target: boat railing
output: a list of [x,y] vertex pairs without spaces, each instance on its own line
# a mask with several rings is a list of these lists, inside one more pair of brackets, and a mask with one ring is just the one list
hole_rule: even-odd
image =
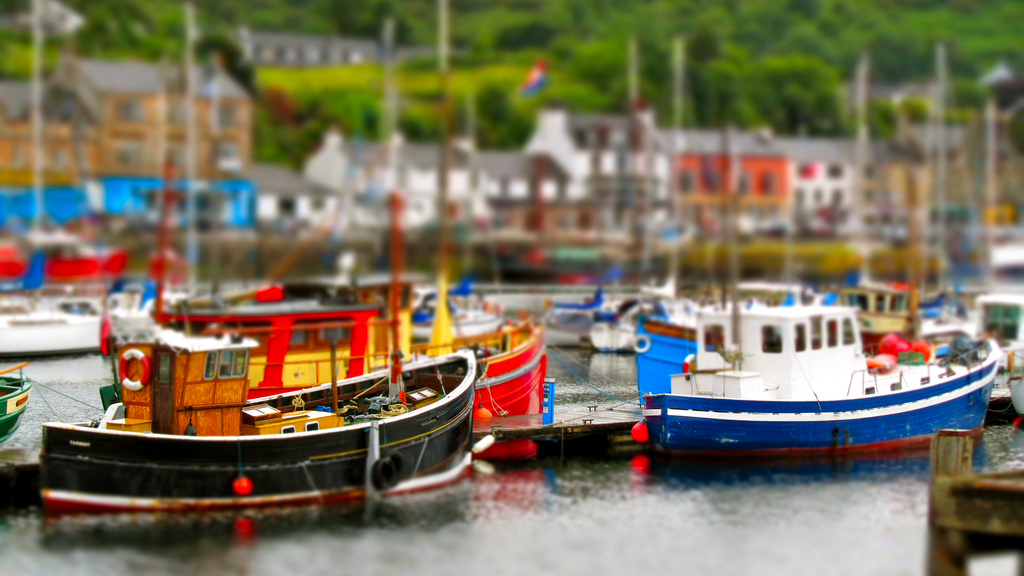
[[[873,384],[870,388],[874,391],[869,395],[875,395],[879,393],[879,375],[877,370],[873,369],[863,369],[852,372],[849,382],[847,396],[852,392],[852,386],[860,374],[861,388],[861,394],[866,396],[869,388],[867,384]],[[904,389],[910,382],[906,380],[904,371],[900,371],[896,374],[883,374],[881,378],[881,384],[890,384],[890,391],[896,391],[891,386],[895,384],[899,384],[898,390]]]

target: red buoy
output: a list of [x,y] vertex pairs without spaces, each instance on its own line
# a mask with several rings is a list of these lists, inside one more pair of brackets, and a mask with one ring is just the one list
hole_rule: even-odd
[[651,458],[646,454],[641,453],[634,456],[631,461],[631,467],[634,472],[640,474],[649,474],[651,467]]
[[251,494],[253,490],[253,483],[247,476],[240,476],[233,481],[233,489],[236,495],[241,496],[247,496]]
[[478,404],[478,407],[474,411],[474,419],[489,419],[493,417],[493,415],[490,410],[482,406],[482,404]]
[[634,441],[641,444],[649,442],[649,433],[646,424],[643,422],[637,422],[631,429],[630,434]]
[[237,539],[244,542],[252,540],[256,535],[256,526],[255,521],[251,518],[243,516],[236,519],[234,526],[234,532]]

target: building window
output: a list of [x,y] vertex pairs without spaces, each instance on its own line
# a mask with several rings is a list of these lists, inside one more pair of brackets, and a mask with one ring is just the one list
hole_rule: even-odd
[[761,177],[761,189],[764,194],[770,195],[776,193],[776,182],[775,175],[768,172],[764,172]]
[[724,325],[709,325],[705,327],[704,336],[705,350],[710,352],[724,349],[725,339]]
[[164,354],[162,355],[158,355],[158,381],[161,382],[167,383],[171,382],[172,376],[172,357],[168,354]]
[[144,119],[142,103],[139,100],[131,99],[120,101],[117,106],[117,117],[119,121],[133,123],[142,122]]
[[782,352],[783,346],[783,336],[781,327],[776,325],[762,325],[762,350],[764,353],[777,354]]
[[803,206],[806,200],[806,194],[803,188],[797,188],[795,191],[795,201],[797,206]]
[[802,352],[806,350],[807,342],[807,334],[806,325],[802,324],[797,324],[795,327],[795,352]]
[[680,174],[679,181],[679,189],[684,193],[692,193],[695,189],[695,176],[692,170],[685,170]]
[[218,120],[218,127],[221,129],[227,129],[235,126],[238,122],[237,106],[225,103],[221,103],[218,108],[217,118]]
[[239,378],[245,375],[247,366],[248,354],[248,350],[225,350],[220,353],[220,360],[218,374],[219,378]]
[[832,204],[835,206],[841,206],[843,203],[843,199],[844,195],[842,189],[834,189],[832,196]]
[[68,154],[67,149],[61,148],[56,151],[54,164],[55,169],[60,170],[65,170],[68,166]]
[[738,183],[738,192],[741,194],[747,194],[750,190],[750,175],[746,171],[740,172]]
[[312,210],[316,212],[323,212],[326,206],[326,202],[324,198],[317,198],[312,201],[311,206]]
[[207,352],[206,361],[204,372],[204,379],[209,380],[215,378],[217,370],[218,360],[218,352]]
[[169,123],[176,125],[184,125],[187,121],[187,113],[185,104],[180,102],[175,102],[169,106],[167,111],[168,117],[167,119]]
[[287,217],[294,217],[296,214],[296,202],[294,198],[280,198],[278,201],[278,211],[280,216]]
[[820,189],[816,189],[814,193],[814,203],[815,205],[819,205],[822,203],[823,199],[823,191]]
[[844,173],[844,169],[842,165],[836,164],[830,164],[828,170],[828,174],[831,179],[839,179],[843,177]]
[[577,148],[586,149],[588,144],[587,132],[583,129],[576,129],[573,134],[575,143]]
[[810,321],[811,329],[811,347],[815,350],[821,349],[823,344],[822,325],[822,317],[812,317]]
[[853,345],[855,342],[855,334],[853,322],[850,318],[845,318],[843,321],[843,345]]
[[140,166],[143,162],[143,147],[141,143],[137,142],[122,142],[116,146],[116,160],[119,165],[124,166]]
[[18,145],[13,148],[12,167],[15,168],[23,168],[27,166],[27,156],[26,147],[22,145]]
[[814,163],[804,163],[798,166],[798,173],[801,179],[811,179],[817,177],[817,169]]
[[306,48],[306,64],[317,64],[320,60],[320,52],[318,48],[310,46]]

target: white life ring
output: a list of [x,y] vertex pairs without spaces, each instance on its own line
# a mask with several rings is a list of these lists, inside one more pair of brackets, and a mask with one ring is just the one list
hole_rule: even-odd
[[641,335],[636,337],[635,341],[634,346],[636,353],[641,354],[645,353],[650,350],[651,346],[651,339],[645,335]]
[[[121,357],[119,367],[119,372],[122,376],[121,384],[126,389],[132,391],[140,391],[151,376],[151,368],[149,359],[142,351],[136,348],[132,348],[125,351]],[[134,359],[140,361],[143,368],[142,376],[137,380],[132,380],[125,376],[127,368],[128,362]]]

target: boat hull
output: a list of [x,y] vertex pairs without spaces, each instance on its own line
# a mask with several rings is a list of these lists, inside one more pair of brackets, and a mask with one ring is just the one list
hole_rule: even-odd
[[[192,437],[99,430],[80,425],[44,424],[40,483],[47,514],[95,512],[161,511],[171,512],[335,502],[362,499],[369,491],[368,466],[371,424],[365,423],[305,433],[262,436]],[[374,488],[384,494],[424,489],[460,479],[467,471],[472,426],[474,389],[471,380],[466,382],[443,399],[421,410],[379,421],[380,456],[398,462],[397,483]],[[252,493],[244,495],[235,494],[234,481],[243,475],[251,481]],[[475,376],[475,365],[470,362],[468,380]]]
[[695,456],[787,455],[884,450],[927,442],[930,436],[943,429],[977,430],[983,426],[996,372],[995,358],[981,366],[948,382],[895,394],[832,401],[815,402],[789,401],[758,401],[673,395],[650,396],[645,398],[644,419],[655,450],[680,455]]
[[100,349],[100,329],[101,319],[97,316],[82,316],[57,323],[41,322],[27,322],[23,324],[8,323],[0,328],[0,358],[17,358],[52,355],[94,352]]
[[495,416],[537,414],[541,413],[543,400],[543,384],[546,371],[546,350],[542,338],[536,336],[524,349],[507,357],[498,357],[487,363],[481,379],[476,384],[476,405],[485,407]]
[[[669,324],[641,321],[637,328],[637,343],[642,346],[637,351],[638,388],[641,395],[654,394],[668,394],[671,390],[671,375],[683,374],[686,358],[697,353],[697,347],[690,330]],[[648,339],[650,343],[649,348],[645,349]]]

